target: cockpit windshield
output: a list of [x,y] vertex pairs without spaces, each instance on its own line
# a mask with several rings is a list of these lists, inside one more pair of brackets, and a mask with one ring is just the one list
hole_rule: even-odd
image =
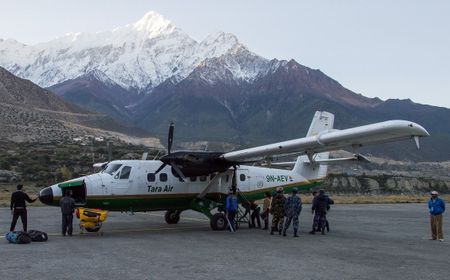
[[108,164],[104,170],[101,172],[106,173],[107,173],[111,175],[113,175],[113,173],[119,169],[122,165],[123,164],[119,164],[115,163],[117,164]]

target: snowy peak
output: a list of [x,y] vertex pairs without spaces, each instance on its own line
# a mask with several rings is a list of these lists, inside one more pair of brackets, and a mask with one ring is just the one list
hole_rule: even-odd
[[[109,84],[114,83],[125,89],[143,93],[147,93],[162,83],[167,80],[178,82],[187,77],[205,60],[223,57],[216,62],[208,65],[217,65],[220,71],[226,70],[231,71],[233,79],[252,81],[265,66],[265,59],[250,52],[233,34],[222,32],[217,32],[207,37],[201,42],[195,41],[172,23],[156,12],[150,11],[136,22],[112,30],[93,33],[69,33],[56,39],[31,46],[27,46],[11,40],[0,41],[0,65],[17,75],[23,78],[29,79],[43,87],[48,87],[86,75],[96,68],[99,72],[94,73],[99,80],[103,80]],[[209,68],[209,73],[215,69]]]
[[153,38],[163,34],[169,34],[173,32],[176,28],[170,21],[166,19],[161,15],[153,11],[150,11],[143,16],[140,20],[133,24],[134,29],[138,31],[144,32],[148,34],[149,38]]

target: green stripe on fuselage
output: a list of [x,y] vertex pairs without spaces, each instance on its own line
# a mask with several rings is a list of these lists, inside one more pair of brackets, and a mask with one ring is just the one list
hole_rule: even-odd
[[[113,211],[132,211],[136,212],[143,211],[154,211],[172,209],[177,209],[182,210],[189,209],[192,201],[199,195],[195,193],[190,193],[188,194],[173,194],[131,195],[116,195],[94,196],[88,196],[87,203],[83,205],[78,205],[88,208],[96,208]],[[241,192],[238,197],[240,203],[246,200],[259,200],[264,198],[265,192],[269,192],[274,193],[277,187],[283,187],[285,193],[290,193],[295,186],[299,190],[306,190],[319,185],[324,181],[321,180],[300,182],[284,185],[275,186],[270,188],[264,188],[257,190],[246,192]],[[222,193],[209,193],[204,197],[207,199],[219,203],[225,203],[226,194]],[[59,197],[54,197],[53,206],[59,206]]]

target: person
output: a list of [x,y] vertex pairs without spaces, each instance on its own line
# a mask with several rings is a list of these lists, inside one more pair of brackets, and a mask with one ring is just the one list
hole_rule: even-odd
[[66,233],[70,236],[72,236],[73,230],[73,214],[75,210],[75,201],[72,197],[72,192],[73,191],[69,190],[65,192],[65,196],[60,200],[60,204],[62,216],[62,235],[66,237]]
[[[316,231],[319,231],[319,215],[317,211],[314,211],[314,209],[312,209],[312,214],[314,215],[312,229],[311,234],[315,234]],[[312,195],[313,195],[312,207],[314,204],[314,202],[317,196],[318,196],[318,192],[317,191],[313,191]]]
[[263,203],[263,213],[261,214],[261,218],[262,216],[264,222],[264,226],[263,230],[268,230],[270,206],[271,202],[271,196],[270,192],[265,192],[265,197]]
[[285,204],[286,221],[284,227],[283,232],[283,236],[286,236],[286,232],[292,222],[293,223],[294,237],[298,237],[299,217],[300,213],[302,209],[302,203],[301,198],[297,195],[298,193],[298,189],[294,187],[292,190],[292,196],[288,197]]
[[16,224],[19,217],[20,216],[22,223],[23,227],[23,231],[27,232],[27,217],[26,202],[32,203],[36,201],[37,197],[35,199],[31,199],[25,192],[22,191],[23,187],[22,183],[17,185],[17,189],[16,191],[12,193],[11,198],[10,209],[13,216],[10,228],[10,231],[14,231],[15,229]]
[[281,236],[283,226],[285,213],[284,208],[284,204],[285,206],[286,199],[283,193],[283,189],[282,187],[278,187],[276,192],[277,192],[273,199],[272,200],[270,212],[273,216],[272,221],[271,231],[270,233],[272,236],[276,230]]
[[[330,204],[334,204],[334,201],[329,198],[325,193],[324,190],[320,190],[318,195],[314,198],[312,208],[312,213],[315,213],[315,215],[318,215],[318,229],[322,232],[320,233],[325,234],[326,218],[326,214]],[[315,230],[313,225],[313,230],[309,233],[311,234],[315,234]]]
[[[251,216],[251,220],[250,227],[253,228],[261,228],[260,212],[260,208],[257,203],[253,200],[250,201]],[[257,225],[257,227],[255,223],[255,219],[256,219]]]
[[428,203],[428,206],[430,215],[430,219],[432,235],[431,240],[435,240],[444,241],[443,235],[442,224],[443,214],[445,211],[445,204],[444,200],[438,197],[439,193],[436,191],[432,191],[431,193],[431,197]]
[[230,230],[232,232],[236,231],[236,224],[235,219],[236,213],[238,209],[238,203],[236,195],[230,190],[228,195],[226,199],[226,212]]

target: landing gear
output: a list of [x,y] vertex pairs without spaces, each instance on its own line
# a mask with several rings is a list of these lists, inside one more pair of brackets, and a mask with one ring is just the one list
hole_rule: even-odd
[[84,229],[88,232],[98,232],[101,228],[101,222],[100,224],[94,227],[90,228],[89,227],[85,228]]
[[226,229],[227,225],[227,220],[224,214],[222,213],[217,213],[213,215],[210,220],[210,225],[212,229],[218,231],[222,231]]
[[167,224],[176,224],[178,223],[180,219],[180,215],[181,211],[177,210],[167,210],[165,214],[165,220]]

